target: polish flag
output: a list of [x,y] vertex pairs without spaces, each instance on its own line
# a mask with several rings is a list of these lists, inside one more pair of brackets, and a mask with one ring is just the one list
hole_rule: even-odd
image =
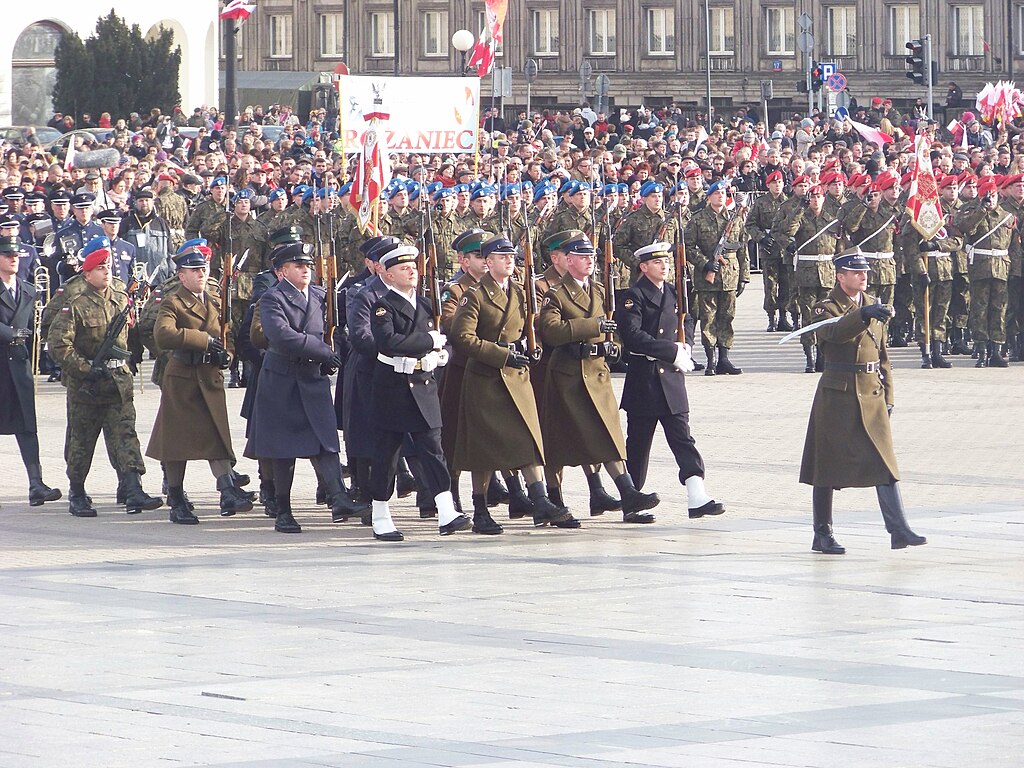
[[[389,120],[389,114],[384,110],[382,99],[377,94],[372,109],[363,116],[370,123],[365,133],[360,157],[355,170],[349,202],[356,214],[357,222],[361,231],[365,231],[376,219],[374,213],[383,189],[390,183],[392,176],[386,137],[381,127],[382,121]],[[377,234],[375,227],[371,227],[372,234]]]
[[256,4],[245,0],[231,0],[224,8],[220,14],[220,19],[245,21],[256,9]]
[[877,145],[881,149],[885,144],[893,141],[892,136],[870,126],[848,118],[848,120],[863,140]]

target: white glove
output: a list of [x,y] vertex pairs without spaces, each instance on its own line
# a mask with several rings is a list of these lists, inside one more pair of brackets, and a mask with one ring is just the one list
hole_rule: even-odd
[[437,352],[438,358],[438,367],[444,367],[449,361],[449,352],[446,348],[442,348]]
[[415,359],[401,356],[397,356],[393,358],[393,367],[396,373],[411,373],[415,364]]
[[677,352],[672,366],[683,372],[692,372],[694,369],[694,364],[691,355],[691,347],[687,343],[676,342]]
[[439,356],[437,352],[433,351],[428,353],[419,361],[422,372],[429,372],[434,370],[438,365]]
[[440,332],[432,329],[429,333],[434,343],[434,349],[441,349],[446,345],[447,339],[445,335]]

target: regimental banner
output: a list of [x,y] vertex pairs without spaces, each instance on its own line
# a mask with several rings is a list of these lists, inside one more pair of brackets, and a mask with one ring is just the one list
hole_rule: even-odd
[[937,185],[931,163],[930,155],[931,141],[925,136],[918,136],[916,142],[916,162],[909,191],[908,201],[906,210],[911,222],[925,240],[930,240],[938,234],[944,223],[943,215],[940,205]]
[[340,76],[337,80],[340,109],[340,127],[343,145],[349,152],[364,145],[364,134],[368,126],[363,116],[372,107],[375,90],[379,90],[391,116],[381,127],[390,152],[426,154],[475,154],[478,137],[480,79],[473,77],[442,77]]

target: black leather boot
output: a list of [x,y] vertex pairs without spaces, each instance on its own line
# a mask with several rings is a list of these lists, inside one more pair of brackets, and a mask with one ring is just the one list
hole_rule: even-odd
[[239,388],[240,384],[238,369],[238,362],[237,357],[232,363],[230,367],[230,374],[227,386],[229,388]]
[[933,366],[930,352],[928,346],[925,342],[919,342],[919,348],[922,359],[921,369],[932,369]]
[[790,322],[787,319],[785,310],[779,310],[779,319],[776,325],[776,331],[788,333],[793,331],[794,329]]
[[1004,355],[1002,345],[990,341],[988,344],[988,367],[1001,368],[1008,368],[1008,363]]
[[398,471],[396,477],[396,489],[398,498],[404,498],[412,494],[417,488],[416,480],[409,468],[408,463],[402,458],[399,463]]
[[[115,501],[117,505],[124,505],[126,498],[126,491],[124,483],[124,476],[119,470],[115,470],[118,481],[116,491]],[[164,476],[163,487],[166,487],[166,476]]]
[[354,499],[349,491],[345,486],[340,470],[340,464],[331,468],[331,476],[324,478],[327,500],[329,506],[331,510],[332,522],[346,522],[349,518],[360,517],[369,512],[371,507],[370,503]]
[[231,474],[227,473],[217,479],[217,488],[220,493],[220,516],[225,517],[233,516],[237,513],[250,511],[253,507],[253,503],[245,492],[241,491],[235,486]]
[[590,490],[590,516],[598,516],[608,511],[617,511],[622,509],[622,501],[613,497],[604,489],[599,471],[591,474],[587,473],[587,479]]
[[817,552],[830,555],[843,555],[847,551],[834,538],[832,528],[832,512],[833,488],[814,486],[812,492],[813,527],[814,533],[811,550]]
[[275,520],[275,531],[283,533],[299,533],[302,529],[293,516],[289,498],[277,497],[278,514]]
[[47,486],[42,479],[42,469],[40,464],[33,464],[26,467],[29,480],[29,502],[30,506],[39,506],[46,502],[59,500],[62,496],[62,492],[58,489]]
[[952,345],[950,351],[952,355],[972,355],[971,347],[966,343],[965,336],[966,336],[965,329],[954,326]]
[[533,505],[526,493],[523,487],[518,474],[514,473],[506,481],[510,496],[508,508],[509,519],[519,519],[533,514]]
[[927,543],[927,539],[913,532],[906,521],[901,493],[897,481],[891,484],[876,486],[876,493],[886,529],[891,535],[891,549],[902,549],[908,546],[919,546]]
[[988,346],[987,342],[975,342],[972,357],[976,356],[977,361],[975,365],[976,368],[982,368],[987,367],[988,350]]
[[[532,503],[534,526],[539,527],[549,524],[555,527],[570,528],[578,528],[582,526],[561,502],[560,490],[549,487],[546,494],[543,481],[538,481],[529,485],[527,489],[528,496]],[[558,494],[558,499],[553,498],[551,494],[557,490]]]
[[474,510],[472,532],[485,535],[497,535],[503,533],[503,527],[494,521],[489,512],[486,498],[486,494],[473,494],[472,498]]
[[639,523],[643,524],[655,522],[655,516],[645,511],[655,508],[661,501],[656,493],[646,494],[636,489],[628,472],[624,472],[614,479],[622,500],[623,521],[629,523]]
[[92,506],[91,500],[85,491],[83,483],[71,483],[69,490],[69,511],[73,516],[80,517],[96,517],[98,512]]
[[815,359],[814,372],[821,373],[825,371],[825,360],[822,352],[820,346],[815,346]]
[[815,362],[813,354],[813,347],[804,347],[805,361],[805,373],[815,373]]
[[933,368],[940,369],[947,369],[952,367],[951,363],[943,357],[941,347],[941,343],[937,341],[931,341],[931,363]]
[[167,502],[170,507],[169,520],[171,523],[187,525],[194,525],[199,523],[199,519],[195,516],[189,506],[182,486],[174,487],[168,485],[167,497]]
[[735,375],[742,374],[742,369],[732,364],[729,358],[729,351],[725,346],[718,345],[718,361],[716,367],[716,374]]
[[497,473],[493,473],[489,482],[486,495],[486,500],[489,507],[493,507],[502,504],[507,504],[510,499],[509,491],[506,487]]
[[704,345],[704,349],[707,361],[706,367],[704,373],[705,376],[711,376],[716,375],[715,352],[714,346]]
[[125,491],[126,489],[125,506],[128,514],[137,514],[143,511],[155,510],[163,505],[163,498],[156,496],[150,496],[145,493],[141,485],[141,475],[135,471],[125,471],[124,475]]
[[259,503],[264,506],[265,514],[269,517],[276,518],[277,510],[274,485],[272,481],[266,479],[261,482],[259,492]]
[[776,318],[776,313],[773,311],[768,313],[768,324],[766,332],[771,333],[775,332],[777,327]]

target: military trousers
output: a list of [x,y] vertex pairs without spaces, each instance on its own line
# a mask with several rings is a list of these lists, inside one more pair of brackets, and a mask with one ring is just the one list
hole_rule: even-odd
[[680,482],[684,483],[687,478],[694,476],[704,477],[705,469],[702,457],[696,447],[688,425],[688,413],[656,415],[634,412],[627,412],[626,449],[626,467],[637,489],[641,489],[644,485],[648,471],[650,452],[656,427],[661,424],[669,447],[678,464]]
[[763,309],[770,314],[780,310],[784,312],[789,308],[791,296],[793,271],[786,266],[781,259],[762,258],[761,262],[764,291],[764,298]]
[[883,286],[868,287],[869,293],[874,293],[883,303],[890,304],[894,307],[895,313],[893,326],[900,328],[905,327],[909,328],[914,318],[913,280],[911,275],[905,274],[898,277],[895,286],[890,286],[889,301],[884,300],[882,290]]
[[228,339],[229,351],[234,355],[236,333],[241,327],[247,311],[252,302],[251,300],[233,297],[231,306],[230,317],[230,327],[228,333]]
[[957,272],[953,276],[951,300],[949,310],[951,322],[954,327],[965,329],[968,325],[971,296],[968,276]]
[[[801,326],[805,326],[821,318],[816,318],[813,314],[813,308],[815,304],[826,299],[831,291],[831,288],[822,287],[798,287],[797,292],[797,303],[801,319]],[[800,336],[802,346],[806,350],[812,349],[816,344],[816,335],[813,331]]]
[[71,483],[84,483],[90,470],[97,441],[101,431],[105,434],[108,452],[114,467],[119,473],[134,471],[144,475],[145,466],[136,429],[136,413],[133,401],[110,403],[81,401],[69,395],[67,405],[67,423],[65,451],[68,478]]
[[1024,310],[1024,278],[1017,276],[1010,276],[1007,285],[1007,292],[1006,333],[1009,339],[1024,332],[1024,318],[1022,314]]
[[999,344],[1006,343],[1006,315],[1008,295],[1008,285],[1006,281],[990,278],[974,280],[971,287],[971,303],[969,319],[969,325],[973,338],[977,342],[989,341]]
[[736,309],[736,290],[699,290],[697,294],[697,301],[701,323],[701,337],[703,345],[707,347],[721,346],[727,349],[732,349],[734,336],[733,325]]
[[915,283],[913,288],[914,298],[915,315],[920,321],[917,325],[915,337],[918,343],[927,343],[931,341],[946,341],[946,333],[945,320],[948,310],[952,293],[952,281],[943,281],[933,280],[928,286],[928,304],[927,313],[930,337],[925,339],[923,318],[927,315],[924,300],[925,288]]
[[399,457],[407,437],[414,447],[421,471],[416,477],[421,491],[431,499],[451,488],[451,479],[441,446],[441,428],[409,433],[380,430],[376,437],[375,454],[371,464],[370,489],[373,501],[388,501],[394,493]]

